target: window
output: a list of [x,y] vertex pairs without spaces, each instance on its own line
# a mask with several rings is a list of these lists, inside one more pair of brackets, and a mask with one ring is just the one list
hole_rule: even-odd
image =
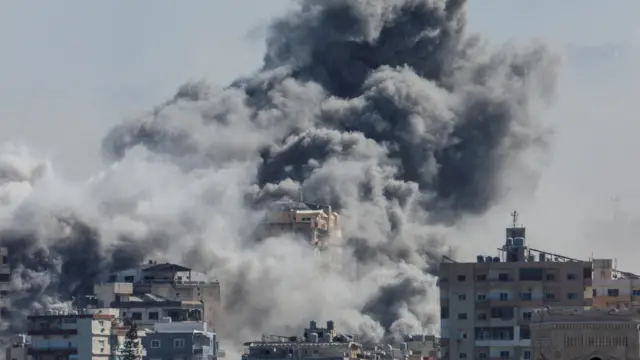
[[521,326],[520,331],[520,339],[522,340],[526,340],[531,339],[531,331],[529,327],[527,326]]
[[543,269],[541,268],[521,268],[519,271],[519,277],[521,281],[541,281],[543,278]]
[[467,359],[467,357],[466,353],[459,353],[459,359]]
[[487,318],[487,314],[482,313],[478,313],[480,314],[477,314],[477,319],[480,320],[486,320]]
[[0,291],[0,297],[5,298],[9,296],[9,292],[7,291]]
[[573,274],[569,273],[568,275],[567,273],[567,279],[570,280],[575,280],[579,277],[578,276],[577,274]]
[[619,296],[619,289],[607,289],[607,296]]
[[480,274],[476,276],[476,280],[479,281],[486,281],[486,275],[484,274]]
[[532,300],[532,293],[530,292],[524,292],[520,294],[521,300],[528,301]]
[[509,359],[510,355],[510,352],[508,351],[500,351],[500,358],[503,359]]
[[528,312],[523,312],[522,315],[523,320],[531,320],[532,316],[532,312],[526,311]]
[[524,351],[523,352],[523,359],[527,360],[531,359],[531,351],[527,350],[526,350]]
[[640,290],[633,290],[632,293],[633,296],[640,296]]
[[547,293],[546,295],[545,293],[545,299],[550,300],[554,300],[555,298],[555,294],[551,293]]
[[479,353],[479,360],[480,358],[482,360],[487,359],[487,354],[485,353]]
[[124,278],[124,282],[131,283],[135,282],[134,281],[134,276],[125,276]]
[[185,344],[185,343],[183,339],[174,339],[174,348],[183,348]]
[[458,281],[466,281],[466,276],[464,275],[458,275],[457,277]]
[[458,296],[458,300],[461,301],[465,301],[466,299],[466,295],[464,294],[459,294]]
[[482,301],[486,300],[486,294],[479,294],[477,295],[477,299],[478,301]]
[[576,293],[568,293],[567,296],[568,299],[573,300],[578,299],[578,294]]
[[449,309],[446,307],[442,308],[441,309],[441,319],[448,319],[449,317]]
[[467,318],[467,314],[465,313],[459,313],[458,315],[458,319],[461,320],[466,320]]
[[152,339],[150,343],[151,348],[157,349],[161,347],[161,343],[160,340],[156,339]]
[[585,267],[583,270],[583,278],[586,279],[591,279],[592,277],[592,271],[591,267]]
[[505,301],[508,300],[508,293],[501,293],[499,294],[499,298],[501,301]]
[[499,274],[498,275],[498,280],[501,281],[509,281],[509,274],[505,273],[501,273]]
[[149,320],[158,320],[159,318],[159,313],[157,312],[149,312],[148,315]]
[[545,279],[548,281],[555,281],[555,275],[553,274],[546,274]]
[[4,265],[8,264],[8,257],[6,256],[2,256],[2,264],[6,264]]
[[142,313],[140,312],[132,312],[131,316],[132,320],[142,320]]

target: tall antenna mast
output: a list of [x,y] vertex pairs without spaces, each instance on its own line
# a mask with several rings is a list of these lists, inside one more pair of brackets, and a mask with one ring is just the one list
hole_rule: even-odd
[[510,215],[511,215],[513,223],[512,225],[514,228],[517,227],[517,222],[519,214],[515,209]]
[[299,186],[299,202],[303,202],[303,195],[302,188],[303,187]]

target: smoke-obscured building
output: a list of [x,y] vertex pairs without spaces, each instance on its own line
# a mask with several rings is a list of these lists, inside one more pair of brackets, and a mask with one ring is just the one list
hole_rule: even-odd
[[110,274],[103,282],[93,286],[96,299],[96,305],[100,307],[108,307],[120,309],[122,317],[130,319],[143,326],[151,327],[163,318],[169,318],[173,321],[205,321],[210,328],[214,329],[221,311],[220,285],[218,281],[209,280],[205,274],[195,272],[184,266],[167,263],[161,264],[152,261],[134,268]]
[[0,313],[2,316],[6,316],[7,310],[11,306],[9,297],[9,293],[11,278],[11,270],[9,264],[8,256],[9,256],[7,247],[0,247]]
[[639,344],[640,334],[639,330],[640,322],[640,315],[637,310],[581,309],[570,310],[553,308],[545,308],[535,312],[531,320],[532,340],[532,359],[538,360],[557,359],[577,359],[600,360],[610,359],[623,360],[640,360],[640,349]]
[[526,241],[526,227],[516,225],[516,213],[514,212],[514,225],[506,229],[506,238],[503,246],[498,249],[498,256],[478,255],[476,262],[459,262],[446,258],[440,266],[439,277],[441,312],[441,351],[443,359],[529,359],[531,355],[531,334],[530,325],[534,309],[546,306],[574,309],[592,305],[592,266],[590,261],[583,261],[529,247]]
[[296,201],[277,201],[269,207],[257,231],[258,238],[263,238],[279,235],[285,233],[295,233],[301,235],[312,244],[320,249],[326,249],[331,242],[332,237],[341,237],[340,224],[340,219],[338,213],[333,211],[331,206],[319,205]]

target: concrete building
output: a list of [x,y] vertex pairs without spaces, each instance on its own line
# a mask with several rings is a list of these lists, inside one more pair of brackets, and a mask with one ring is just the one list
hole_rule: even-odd
[[30,344],[30,340],[28,336],[24,334],[20,334],[14,336],[11,340],[9,345],[5,351],[5,360],[29,360],[28,349]]
[[0,316],[6,316],[8,309],[11,307],[9,295],[9,291],[11,278],[11,271],[8,258],[8,249],[5,247],[0,247]]
[[172,360],[176,359],[189,360],[216,360],[219,356],[219,344],[215,333],[208,330],[206,323],[200,322],[184,322],[174,323],[170,322],[155,323],[153,331],[147,333],[143,344],[148,354],[142,360]]
[[439,345],[439,339],[433,335],[418,334],[414,335],[409,335],[405,336],[404,341],[407,345],[407,349],[409,352],[409,360],[425,360],[438,359],[440,358]]
[[[118,311],[114,309],[92,309],[67,312],[52,310],[47,310],[27,317],[27,334],[30,339],[27,349],[28,355],[34,360],[50,360],[73,359],[83,360],[108,359],[118,353],[117,339],[117,324]],[[140,355],[144,354],[143,348],[139,347]]]
[[593,306],[600,308],[626,308],[640,305],[640,278],[637,274],[616,270],[613,259],[593,259]]
[[337,332],[333,321],[327,321],[326,327],[319,327],[315,321],[311,321],[309,327],[305,329],[302,337],[294,336],[263,335],[262,340],[245,343],[246,351],[241,360],[299,360],[303,359],[318,360],[346,360],[355,359],[382,360],[409,359],[409,352],[407,343],[403,343],[401,349],[396,349],[389,345],[370,344],[366,345],[355,340],[353,336],[346,334],[341,334]]
[[531,335],[529,326],[534,309],[549,305],[557,307],[578,308],[591,305],[592,262],[578,260],[532,248],[527,245],[525,227],[516,225],[517,213],[513,212],[513,226],[506,229],[505,245],[498,249],[498,256],[478,256],[476,262],[458,262],[445,258],[440,266],[439,277],[441,312],[441,353],[443,359],[529,359],[531,355]]
[[332,211],[331,206],[318,205],[309,203],[288,200],[274,203],[268,210],[259,227],[257,233],[259,238],[265,238],[271,236],[276,236],[283,233],[296,233],[302,235],[312,244],[320,249],[326,249],[331,242],[331,238],[341,236],[340,223],[340,219],[338,213]]
[[640,315],[637,310],[620,310],[596,309],[568,310],[549,308],[537,310],[532,317],[531,325],[532,337],[532,358],[536,360],[567,359],[606,360],[640,360],[639,337]]
[[191,269],[183,266],[169,263],[159,264],[153,260],[135,268],[113,273],[104,279],[102,283],[94,285],[94,291],[96,299],[96,307],[109,307],[121,309],[122,317],[134,319],[138,325],[152,328],[154,323],[165,317],[170,317],[173,321],[204,320],[211,329],[215,328],[216,322],[221,312],[220,283],[216,280],[210,280],[205,274],[192,271]]

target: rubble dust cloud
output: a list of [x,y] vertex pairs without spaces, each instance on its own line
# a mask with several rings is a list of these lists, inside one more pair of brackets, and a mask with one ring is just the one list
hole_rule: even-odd
[[[271,24],[266,37],[267,47],[262,68],[221,89],[204,83],[186,83],[171,99],[140,118],[116,126],[104,138],[105,169],[85,182],[69,182],[51,163],[25,146],[5,145],[0,153],[0,223],[3,243],[9,247],[14,294],[10,329],[20,329],[21,315],[33,308],[63,302],[90,290],[97,273],[133,267],[147,257],[183,263],[220,280],[225,310],[220,336],[233,341],[249,341],[265,331],[275,333],[296,330],[312,319],[334,319],[343,330],[373,338],[427,330],[438,323],[434,270],[447,247],[446,236],[466,217],[480,216],[502,199],[506,171],[515,167],[530,175],[538,173],[521,158],[545,149],[550,132],[538,120],[555,93],[559,59],[542,44],[493,46],[466,31],[466,0],[306,0]],[[268,201],[297,196],[300,187],[306,201],[330,205],[341,214],[343,239],[337,245],[345,255],[340,261],[358,267],[359,278],[349,271],[319,273],[313,248],[288,235],[255,243],[248,240]]]

